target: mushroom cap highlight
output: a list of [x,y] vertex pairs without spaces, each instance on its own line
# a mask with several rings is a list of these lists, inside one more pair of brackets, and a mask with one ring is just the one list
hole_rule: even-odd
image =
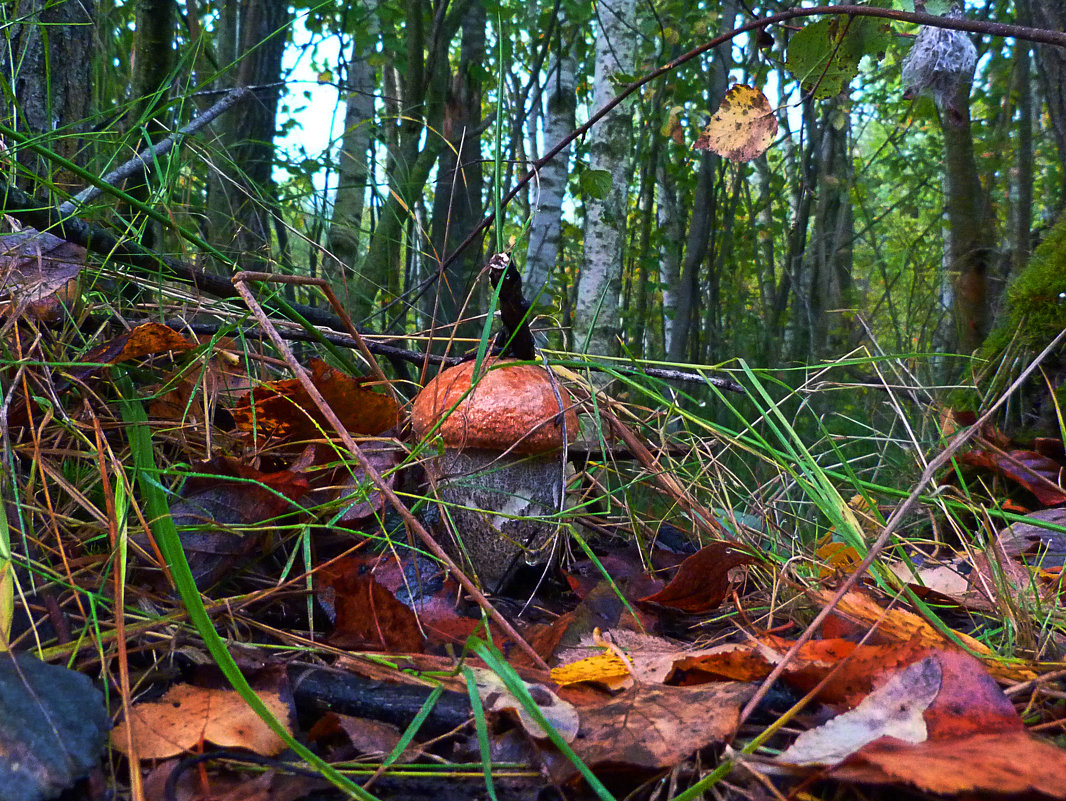
[[447,414],[439,430],[446,447],[457,449],[473,448],[503,451],[527,455],[555,450],[563,446],[563,431],[559,399],[566,411],[566,433],[568,441],[573,441],[579,433],[579,424],[570,394],[557,381],[554,389],[552,379],[545,369],[536,365],[513,363],[503,360],[484,360],[483,365],[487,370],[474,388],[470,390],[475,363],[472,359],[443,371],[428,383],[415,399],[411,415],[412,428],[417,437],[423,437]]

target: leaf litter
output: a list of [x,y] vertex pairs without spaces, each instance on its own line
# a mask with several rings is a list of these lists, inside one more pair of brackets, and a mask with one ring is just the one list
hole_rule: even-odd
[[[128,451],[116,413],[112,370],[121,370],[149,391],[155,444],[167,469],[151,479],[164,487],[195,577],[220,627],[227,627],[243,670],[283,669],[282,686],[258,694],[290,733],[338,760],[351,753],[412,761],[426,775],[442,777],[493,752],[520,755],[522,780],[536,786],[547,776],[566,793],[581,795],[592,776],[630,788],[669,771],[694,782],[702,758],[734,754],[780,716],[790,714],[800,733],[772,735],[777,758],[758,752],[736,758],[751,771],[912,788],[942,794],[1035,792],[1062,798],[1066,777],[1060,750],[1028,729],[1053,729],[1065,715],[1042,691],[1053,663],[1003,656],[989,645],[979,617],[1002,608],[1005,587],[1018,599],[1037,586],[1036,602],[1054,604],[1058,541],[1056,510],[1039,510],[999,531],[986,547],[928,556],[967,581],[950,586],[907,567],[926,557],[916,551],[893,564],[896,576],[956,611],[939,615],[869,582],[843,596],[823,628],[786,661],[810,615],[833,601],[835,584],[862,560],[856,546],[829,540],[797,569],[783,570],[761,530],[740,527],[741,542],[707,542],[689,554],[655,544],[636,550],[606,535],[595,540],[590,561],[563,564],[563,578],[533,579],[530,613],[518,632],[536,647],[542,664],[532,661],[434,561],[418,553],[410,533],[363,471],[349,464],[321,410],[294,379],[278,377],[271,362],[233,361],[231,340],[200,341],[153,322],[87,348],[64,378],[33,371],[35,387],[62,380],[69,418],[87,431],[99,425],[101,453],[81,453],[38,394],[27,395],[13,432],[16,454],[36,456],[50,485],[52,510],[7,511],[7,525],[49,553],[62,546],[64,557],[25,596],[28,616],[11,627],[13,648],[44,641],[53,657],[76,654],[85,665],[95,659],[62,625],[90,625],[76,587],[106,606],[111,548],[131,550],[125,591],[137,606],[110,620],[97,619],[111,665],[120,624],[124,641],[137,649],[117,668],[157,700],[116,699],[111,760],[138,744],[131,765],[156,787],[168,775],[193,799],[188,758],[241,751],[269,761],[284,752],[284,741],[235,694],[204,673],[207,654],[166,582],[143,580],[144,565],[158,562],[137,498],[116,490],[102,503],[101,463],[112,488],[127,486]],[[403,409],[367,381],[319,361],[310,363],[313,382],[393,490],[401,489],[435,533],[447,525],[447,508],[433,502],[432,487],[417,484],[422,444],[405,435]],[[961,462],[1013,482],[1035,502],[1056,500],[1061,472],[1045,462],[981,458]],[[299,797],[315,785],[310,779],[287,783],[273,769],[256,778],[215,766],[207,769],[220,798]],[[489,639],[537,705],[536,714],[465,647]],[[474,671],[488,741],[475,735],[468,689],[455,672],[463,663]],[[312,663],[336,671],[336,684],[321,684],[309,700],[301,668]],[[779,689],[753,710],[747,708],[759,685],[780,666]],[[56,466],[81,464],[88,479],[73,485]],[[521,608],[504,596],[494,599],[517,622]],[[41,425],[51,428],[47,444],[27,435]],[[373,676],[374,691],[355,690],[362,675]],[[615,523],[618,533],[642,519],[636,515]],[[173,396],[175,376],[195,376]],[[661,484],[647,484],[650,499],[661,501]],[[1009,698],[1001,687],[1027,689]]]

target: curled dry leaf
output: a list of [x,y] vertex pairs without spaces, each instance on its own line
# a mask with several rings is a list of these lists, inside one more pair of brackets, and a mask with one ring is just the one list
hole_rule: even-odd
[[[240,399],[232,412],[238,428],[243,431],[256,432],[258,436],[279,438],[287,441],[318,439],[335,435],[332,428],[297,378],[265,383]],[[367,379],[354,377],[328,365],[320,359],[312,359],[309,364],[312,382],[348,431],[354,434],[375,435],[396,425],[399,418],[399,407],[393,398],[366,388]]]
[[685,612],[698,614],[709,611],[717,607],[728,594],[731,586],[729,572],[736,567],[755,563],[756,559],[752,555],[723,542],[714,542],[683,561],[675,577],[661,591],[640,600],[646,603],[655,603]]
[[738,83],[727,92],[720,106],[694,145],[696,149],[709,150],[733,161],[740,162],[749,161],[762,155],[774,140],[778,130],[778,121],[768,100],[759,89]]
[[889,678],[883,685],[863,699],[855,709],[841,714],[819,727],[803,732],[788,749],[777,758],[779,762],[797,765],[835,765],[865,745],[883,736],[910,743],[922,742],[927,738],[928,732],[923,714],[936,697],[941,685],[941,672],[937,660],[928,657],[911,664]]
[[[130,717],[111,732],[112,746],[125,754],[131,733],[140,759],[162,759],[192,750],[202,742],[208,742],[220,747],[244,748],[265,756],[277,755],[285,748],[285,742],[253,711],[239,694],[232,690],[207,689],[185,684],[173,687],[158,701],[139,703],[130,708]],[[289,708],[277,693],[260,692],[258,697],[291,734]]]
[[[510,711],[517,716],[523,728],[530,736],[540,739],[546,739],[548,735],[510,691],[499,677],[490,670],[479,668],[471,668],[475,677],[478,693],[485,710],[492,712]],[[543,685],[523,682],[528,692],[547,721],[566,742],[572,743],[577,736],[580,721],[577,709]]]

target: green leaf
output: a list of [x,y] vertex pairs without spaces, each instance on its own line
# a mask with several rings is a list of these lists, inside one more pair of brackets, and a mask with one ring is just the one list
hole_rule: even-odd
[[596,199],[602,199],[607,196],[611,188],[613,180],[610,172],[605,170],[591,169],[586,169],[581,173],[579,181],[583,194]]
[[881,56],[892,40],[888,24],[876,18],[840,16],[821,20],[806,26],[792,37],[787,48],[786,67],[800,81],[805,91],[812,91],[815,98],[825,98],[837,95],[856,77],[861,59],[867,55]]

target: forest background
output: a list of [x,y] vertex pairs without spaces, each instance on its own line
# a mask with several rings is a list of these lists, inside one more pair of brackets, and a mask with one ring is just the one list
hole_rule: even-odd
[[[3,130],[15,185],[60,207],[85,182],[42,152],[42,147],[99,176],[208,109],[235,86],[249,87],[252,94],[133,180],[124,190],[165,215],[167,225],[105,196],[77,207],[80,216],[109,224],[148,247],[194,261],[185,232],[193,231],[242,268],[324,277],[332,284],[354,320],[377,332],[434,331],[485,311],[488,295],[476,280],[489,253],[512,248],[540,326],[571,350],[676,363],[717,364],[739,359],[763,367],[814,365],[856,352],[904,354],[928,385],[962,374],[962,365],[929,354],[971,353],[980,348],[1002,308],[1003,289],[1051,227],[1063,204],[1066,104],[1063,54],[1054,47],[972,34],[978,57],[973,84],[944,104],[906,90],[900,68],[918,28],[897,25],[863,57],[858,74],[830,92],[788,70],[788,34],[814,19],[740,35],[650,82],[547,163],[537,160],[637,77],[716,35],[793,4],[582,2],[508,3],[177,3],[163,0],[137,3],[5,3],[3,64],[8,95]],[[763,157],[739,164],[691,147],[730,85],[740,82],[764,89],[781,125],[778,138]],[[1050,0],[969,4],[967,17],[1064,29],[1063,9]],[[478,223],[532,166],[535,176],[522,184],[487,237]],[[331,138],[321,151],[302,143],[329,130]],[[216,255],[201,266],[223,271],[228,265]],[[323,85],[335,87],[336,102],[321,101]]]

